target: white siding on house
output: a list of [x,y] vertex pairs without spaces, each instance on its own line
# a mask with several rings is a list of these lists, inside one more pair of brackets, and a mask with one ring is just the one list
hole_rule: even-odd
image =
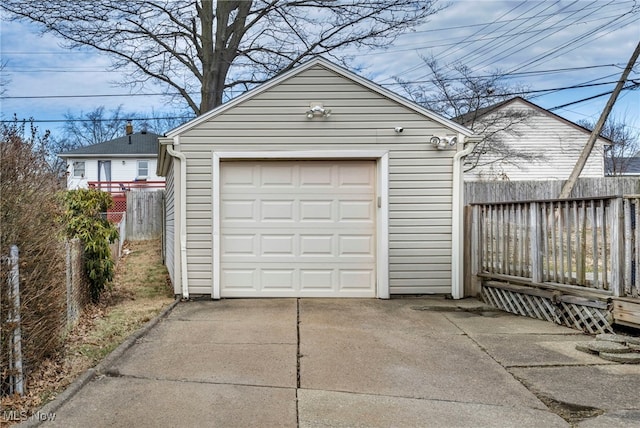
[[[528,116],[520,122],[512,125],[508,133],[502,135],[504,140],[511,150],[521,153],[537,155],[538,159],[532,161],[509,158],[502,160],[490,152],[482,155],[481,163],[494,162],[487,165],[483,165],[465,173],[465,181],[500,180],[560,180],[567,179],[589,137],[589,133],[549,113],[544,112],[519,100],[515,100],[498,110],[502,115],[508,109],[528,112]],[[602,142],[598,142],[592,152],[580,177],[604,177],[604,158]],[[491,124],[495,113],[489,113],[482,120]]]
[[[177,149],[187,157],[187,247],[189,293],[194,294],[211,294],[213,272],[212,268],[213,234],[212,225],[212,151],[252,151],[389,150],[389,245],[389,281],[391,294],[451,293],[451,240],[452,160],[455,150],[436,150],[428,142],[432,135],[457,135],[441,124],[318,65],[308,69],[180,134]],[[332,111],[331,117],[308,119],[305,113],[312,102],[319,102]],[[401,134],[394,132],[396,125],[405,129]]]
[[[124,158],[120,157],[108,158],[110,157],[92,158],[67,158],[67,171],[69,171],[67,189],[88,188],[88,181],[98,181],[98,161],[111,161],[111,182],[132,182],[136,180],[137,176],[137,168],[138,160],[147,160],[149,163],[147,181],[164,181],[164,177],[160,177],[156,175],[157,158],[153,157],[130,157]],[[79,161],[85,161],[85,178],[74,177],[73,170],[73,163]],[[102,176],[100,181],[107,181],[106,177]]]

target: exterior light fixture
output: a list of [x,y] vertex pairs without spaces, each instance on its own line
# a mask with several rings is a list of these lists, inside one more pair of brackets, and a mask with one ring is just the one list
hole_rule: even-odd
[[309,110],[307,110],[306,115],[308,119],[312,119],[317,116],[322,117],[328,117],[332,114],[330,109],[325,109],[322,103],[312,103]]
[[431,137],[430,142],[436,149],[440,150],[444,150],[448,146],[454,146],[457,142],[457,138],[456,136],[450,137],[440,137],[435,136]]

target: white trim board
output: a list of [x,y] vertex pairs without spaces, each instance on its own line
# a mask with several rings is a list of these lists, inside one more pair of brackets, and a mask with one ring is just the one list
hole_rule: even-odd
[[348,160],[376,160],[376,184],[377,196],[380,202],[377,209],[376,224],[376,241],[377,245],[376,258],[376,272],[377,276],[376,293],[377,298],[386,299],[390,298],[389,283],[389,177],[389,156],[388,151],[372,150],[334,150],[330,151],[276,151],[254,152],[212,152],[213,192],[212,190],[213,210],[212,216],[213,222],[213,252],[212,259],[213,272],[211,296],[215,299],[221,299],[220,253],[220,162],[234,160]]

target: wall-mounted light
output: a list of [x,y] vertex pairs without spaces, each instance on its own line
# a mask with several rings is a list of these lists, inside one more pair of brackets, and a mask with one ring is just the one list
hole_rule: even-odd
[[431,137],[430,142],[435,148],[439,150],[443,150],[447,148],[447,146],[454,146],[457,142],[457,138],[456,136],[450,137],[440,137],[435,136]]
[[126,161],[124,160],[122,160],[122,165],[125,165],[126,163]]
[[311,103],[310,108],[306,113],[307,119],[311,119],[317,116],[320,117],[328,117],[332,114],[330,109],[325,109],[322,103]]

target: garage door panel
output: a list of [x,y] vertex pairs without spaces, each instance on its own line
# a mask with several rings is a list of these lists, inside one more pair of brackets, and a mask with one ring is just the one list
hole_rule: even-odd
[[334,222],[336,217],[334,200],[312,200],[310,201],[304,200],[299,201],[300,207],[300,216],[299,221],[302,222],[316,221],[329,222]]
[[263,200],[259,202],[260,212],[260,220],[263,222],[273,221],[282,222],[295,222],[294,210],[295,208],[294,201],[288,200]]
[[221,205],[221,215],[222,221],[231,220],[235,222],[244,221],[254,222],[257,214],[257,208],[256,210],[257,201],[253,200],[235,200],[223,199]]
[[303,186],[324,189],[335,187],[335,181],[334,168],[330,165],[311,165],[300,169],[300,184]]
[[303,257],[308,256],[312,257],[323,256],[327,257],[332,255],[334,251],[334,234],[314,234],[312,235],[300,235],[300,256]]
[[374,279],[374,272],[370,270],[355,269],[351,270],[349,269],[345,269],[340,271],[340,290],[359,290],[368,289],[371,283]]
[[266,164],[264,164],[257,166],[260,170],[260,187],[267,189],[274,187],[283,188],[293,188],[295,185],[295,165],[287,163],[285,164],[278,162]]
[[338,253],[340,257],[352,257],[363,256],[374,257],[374,245],[372,236],[368,235],[341,235],[338,240],[339,244]]
[[300,269],[300,284],[301,290],[321,290],[327,292],[333,292],[335,284],[334,273],[335,269],[323,269],[317,268],[315,269],[312,268],[308,269]]
[[[246,262],[250,261],[254,263],[269,262],[273,260],[280,262],[284,256],[291,263],[299,262],[338,263],[344,262],[344,258],[370,260],[375,257],[375,239],[365,230],[360,232],[351,228],[345,228],[342,233],[322,234],[307,234],[307,229],[291,230],[285,233],[279,228],[249,230],[237,228],[233,230],[238,233],[227,232],[223,234],[221,242],[222,251],[221,262],[231,262],[239,260]],[[278,231],[281,233],[270,233],[270,231]]]
[[364,188],[373,189],[375,186],[374,170],[364,163],[360,164],[351,164],[339,165],[337,166],[338,172],[338,183],[341,188]]
[[221,279],[225,285],[225,289],[240,291],[247,293],[255,292],[258,290],[256,278],[257,269],[247,268],[224,268],[221,273]]
[[375,163],[371,161],[299,161],[273,162],[244,161],[221,163],[221,238],[220,243],[221,297],[296,296],[333,296],[374,297],[376,280],[375,215]]
[[255,234],[225,234],[222,238],[222,245],[225,249],[225,254],[231,256],[256,256],[257,252],[256,248],[256,238]]
[[256,170],[253,165],[239,164],[231,168],[227,168],[220,173],[220,183],[227,189],[250,188],[255,188],[256,182],[255,174]]
[[292,234],[265,234],[261,236],[260,256],[287,256],[294,257],[296,253],[295,248],[295,242],[296,236]]
[[296,270],[291,268],[285,269],[269,269],[267,268],[260,271],[261,278],[260,282],[263,290],[295,291],[296,283],[295,278],[296,274]]
[[338,220],[341,222],[363,222],[370,223],[374,222],[374,210],[372,201],[344,200],[338,201]]
[[317,293],[327,296],[333,296],[345,294],[355,297],[371,297],[371,282],[375,280],[375,272],[367,269],[360,269],[353,265],[345,267],[333,267],[323,266],[300,268],[291,268],[289,264],[279,264],[275,263],[268,267],[256,268],[252,269],[235,267],[234,264],[224,268],[221,275],[225,285],[225,297],[252,297],[264,295],[274,296],[311,295]]

